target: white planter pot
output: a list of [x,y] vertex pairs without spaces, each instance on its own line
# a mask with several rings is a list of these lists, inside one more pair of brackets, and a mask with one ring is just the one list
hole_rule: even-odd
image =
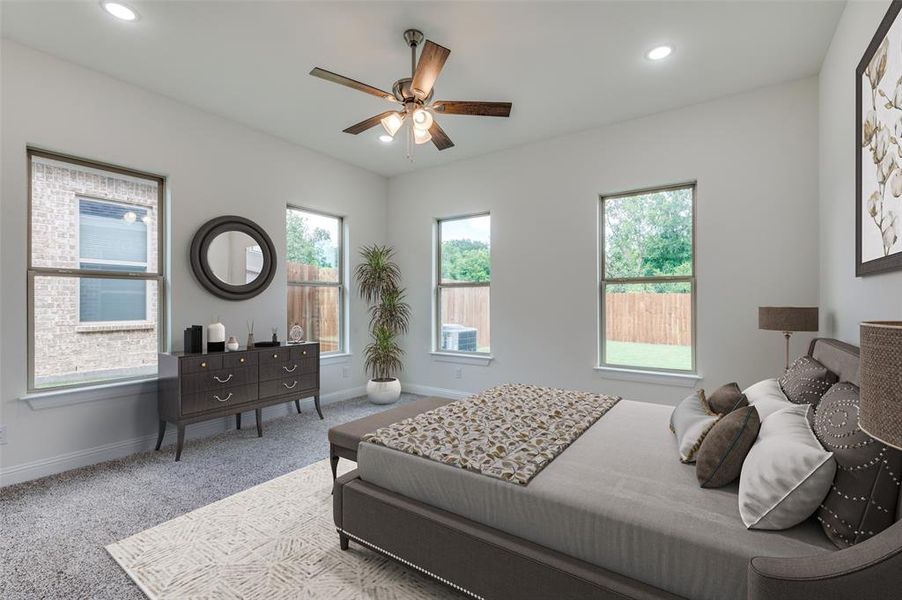
[[399,399],[401,392],[401,385],[399,379],[393,379],[389,381],[376,381],[372,380],[368,381],[366,388],[368,397],[371,403],[379,405],[391,404]]

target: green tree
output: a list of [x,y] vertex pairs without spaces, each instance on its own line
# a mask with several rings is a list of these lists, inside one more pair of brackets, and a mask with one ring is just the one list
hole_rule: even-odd
[[483,242],[466,239],[459,239],[442,242],[442,280],[474,282],[485,282],[490,280],[490,252],[489,245]]
[[311,232],[308,228],[308,224],[303,216],[295,211],[287,211],[287,261],[321,267],[331,267],[336,266],[329,259],[324,248],[326,242],[331,241],[331,236],[329,232],[321,228],[314,228]]

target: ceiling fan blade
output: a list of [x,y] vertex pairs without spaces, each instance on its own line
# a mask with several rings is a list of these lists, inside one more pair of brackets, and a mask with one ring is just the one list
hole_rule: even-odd
[[398,101],[392,94],[363,83],[343,76],[330,71],[316,67],[311,70],[310,75],[360,91],[375,96],[394,102]]
[[444,114],[502,117],[509,117],[512,106],[511,102],[491,102],[469,101],[452,101],[440,100],[433,103],[433,109],[438,112]]
[[424,45],[417,64],[411,84],[411,87],[418,98],[423,99],[428,97],[442,68],[451,50],[427,40]]
[[379,124],[382,119],[397,111],[386,111],[351,126],[343,130],[346,133],[356,135],[373,127]]
[[438,150],[440,151],[454,146],[454,144],[445,132],[440,126],[437,121],[433,121],[433,122],[429,129],[429,132],[431,136],[431,140]]

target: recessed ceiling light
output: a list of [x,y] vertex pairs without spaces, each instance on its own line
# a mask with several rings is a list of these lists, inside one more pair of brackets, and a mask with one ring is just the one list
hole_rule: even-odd
[[115,2],[103,1],[101,4],[106,11],[113,16],[119,19],[127,21],[135,21],[138,17],[136,11],[122,3]]
[[393,141],[393,137],[391,135],[385,134],[381,134],[378,138],[380,142],[385,143],[390,143]]
[[669,56],[673,52],[673,48],[671,46],[664,45],[653,48],[646,53],[646,57],[651,60],[661,60]]

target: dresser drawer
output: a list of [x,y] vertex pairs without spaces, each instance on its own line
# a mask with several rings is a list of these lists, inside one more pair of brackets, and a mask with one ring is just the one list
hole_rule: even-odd
[[260,382],[293,377],[298,375],[302,372],[298,361],[291,360],[277,363],[265,363],[260,366],[259,378]]
[[227,353],[222,356],[223,366],[225,369],[256,365],[257,363],[257,353],[253,352],[236,352],[234,353]]
[[278,380],[266,381],[261,381],[259,385],[259,394],[260,398],[273,397],[283,395],[292,394],[306,390],[314,389],[318,387],[318,377],[316,373],[309,373],[284,377]]
[[200,373],[219,370],[223,368],[222,360],[223,356],[219,354],[207,355],[184,357],[179,361],[180,369],[182,374]]
[[290,359],[290,349],[282,347],[278,347],[257,352],[259,363],[261,366],[275,364],[280,364],[286,362]]
[[225,388],[254,383],[257,378],[257,370],[255,366],[235,368],[186,375],[181,378],[181,389],[183,394],[190,394],[209,391],[220,390]]
[[222,409],[224,407],[243,404],[257,399],[257,386],[252,384],[230,387],[225,389],[194,394],[184,395],[182,399],[182,413],[187,414],[193,414]]
[[319,344],[302,344],[304,345],[295,346],[290,349],[292,360],[300,360],[309,358],[318,359],[319,351]]

